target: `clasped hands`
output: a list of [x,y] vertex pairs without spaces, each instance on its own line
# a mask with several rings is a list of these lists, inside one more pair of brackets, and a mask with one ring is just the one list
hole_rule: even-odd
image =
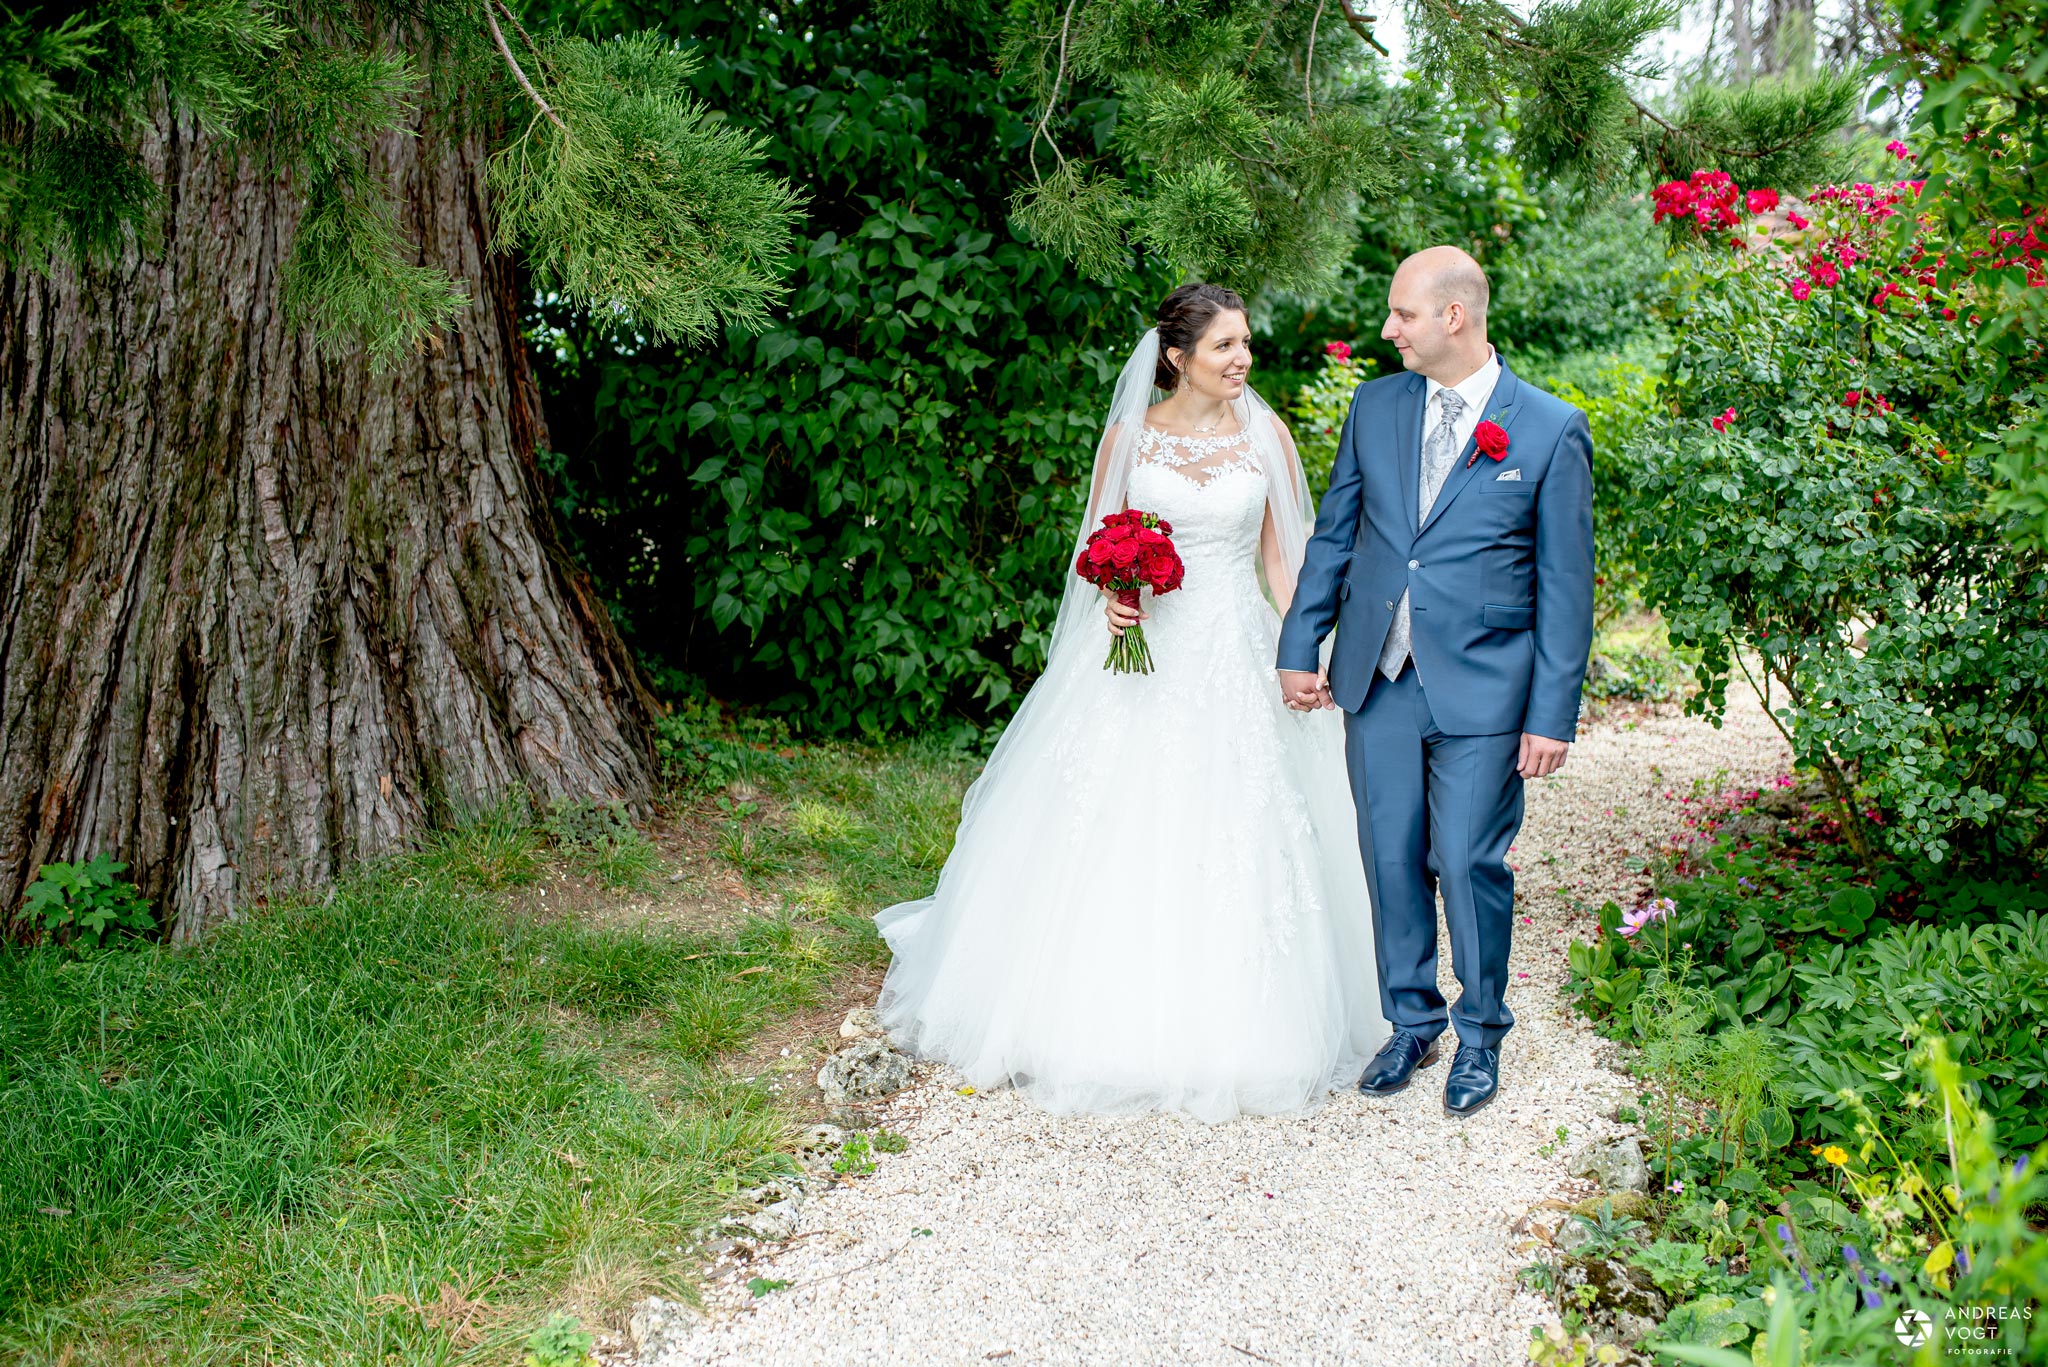
[[1326,672],[1295,671],[1282,669],[1278,671],[1281,691],[1287,706],[1296,711],[1309,711],[1336,706],[1330,692]]
[[[1520,739],[1516,771],[1524,779],[1548,777],[1558,771],[1566,761],[1570,748],[1568,742],[1524,732]],[[1303,712],[1336,706],[1330,692],[1326,671],[1315,672],[1278,670],[1280,688],[1287,706],[1294,710]]]

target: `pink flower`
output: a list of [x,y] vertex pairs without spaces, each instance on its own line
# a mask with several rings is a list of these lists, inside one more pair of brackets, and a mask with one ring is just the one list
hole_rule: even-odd
[[1796,211],[1788,210],[1786,217],[1789,226],[1796,230],[1803,230],[1810,226],[1810,222]]
[[1910,149],[1902,141],[1894,140],[1887,143],[1885,150],[1889,152],[1899,159],[1909,159],[1911,155]]
[[1852,245],[1844,244],[1839,249],[1837,255],[1843,267],[1852,267],[1863,255]]
[[1761,214],[1777,208],[1779,204],[1779,193],[1773,188],[1760,188],[1749,191],[1745,197],[1748,210],[1752,214]]
[[1792,279],[1788,284],[1788,289],[1794,299],[1802,302],[1808,299],[1811,293],[1811,283],[1803,277]]
[[1347,361],[1351,358],[1352,352],[1350,346],[1345,342],[1340,340],[1327,343],[1325,348],[1326,354],[1340,361]]
[[1736,410],[1732,407],[1710,420],[1710,424],[1716,432],[1724,432],[1735,423],[1737,416]]
[[1845,394],[1842,402],[1843,406],[1853,408],[1859,406],[1862,400],[1862,392],[1857,390],[1848,390]]
[[1653,922],[1664,920],[1675,911],[1675,902],[1669,898],[1661,898],[1653,901],[1643,907],[1623,914],[1619,933],[1625,937],[1632,937]]
[[1815,257],[1809,264],[1809,273],[1813,282],[1824,288],[1832,287],[1840,281],[1840,273],[1833,264],[1820,257]]

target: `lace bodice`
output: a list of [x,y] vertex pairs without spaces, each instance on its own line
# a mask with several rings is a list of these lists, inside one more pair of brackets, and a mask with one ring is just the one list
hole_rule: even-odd
[[1182,593],[1192,589],[1206,594],[1225,587],[1257,593],[1255,574],[1257,547],[1266,505],[1266,478],[1246,432],[1206,436],[1171,434],[1146,425],[1138,434],[1127,496],[1128,506],[1158,513],[1173,524],[1175,544],[1189,572]]

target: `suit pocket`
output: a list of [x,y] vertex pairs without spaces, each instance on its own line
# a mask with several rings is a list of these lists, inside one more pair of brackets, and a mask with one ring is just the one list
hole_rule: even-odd
[[1513,631],[1529,630],[1533,627],[1534,609],[1529,606],[1509,606],[1486,604],[1482,606],[1482,621],[1484,626],[1490,629]]

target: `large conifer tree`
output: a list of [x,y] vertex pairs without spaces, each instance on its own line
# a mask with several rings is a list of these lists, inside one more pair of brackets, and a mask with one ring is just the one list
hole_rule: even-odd
[[112,851],[185,936],[263,895],[319,882],[337,866],[508,790],[638,802],[651,785],[650,700],[604,611],[552,535],[532,455],[546,433],[519,333],[519,295],[533,284],[628,318],[645,333],[690,338],[760,319],[772,301],[794,196],[755,170],[752,144],[689,98],[687,56],[662,40],[532,35],[499,3],[272,5],[259,0],[104,0],[55,19],[33,13],[0,27],[0,459],[0,908],[12,908],[42,862]]

